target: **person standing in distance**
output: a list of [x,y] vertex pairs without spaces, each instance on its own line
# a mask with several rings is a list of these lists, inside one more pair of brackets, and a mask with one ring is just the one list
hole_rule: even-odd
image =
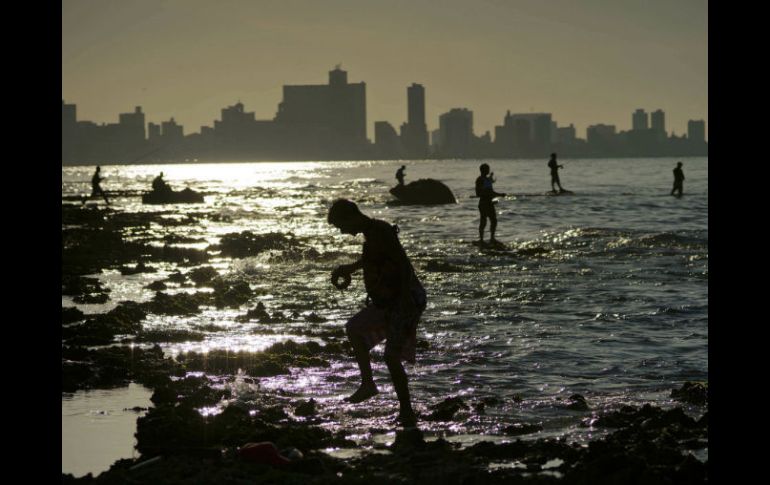
[[483,243],[483,236],[486,225],[486,220],[490,219],[490,242],[496,242],[495,234],[497,223],[496,212],[494,206],[494,197],[503,197],[507,194],[502,193],[498,193],[493,190],[493,184],[495,181],[488,164],[484,163],[479,166],[480,176],[476,178],[475,189],[476,194],[479,198],[479,202],[478,206],[480,214],[479,233],[479,244]]

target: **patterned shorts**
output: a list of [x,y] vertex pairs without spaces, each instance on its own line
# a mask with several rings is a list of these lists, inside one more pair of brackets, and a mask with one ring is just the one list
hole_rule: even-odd
[[424,288],[412,289],[412,294],[418,313],[408,314],[398,304],[384,308],[370,305],[360,311],[346,323],[346,330],[349,335],[355,335],[361,338],[369,350],[386,339],[385,356],[397,356],[402,360],[414,364],[416,356],[416,329],[421,315],[426,305],[426,298]]

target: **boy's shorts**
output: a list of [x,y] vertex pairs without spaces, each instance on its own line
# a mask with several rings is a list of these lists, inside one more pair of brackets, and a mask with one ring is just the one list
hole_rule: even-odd
[[360,311],[346,323],[346,330],[349,335],[355,335],[361,338],[369,350],[386,339],[385,356],[397,356],[402,360],[411,363],[415,363],[416,353],[416,328],[426,302],[424,289],[420,288],[412,291],[417,313],[409,315],[402,311],[399,304],[386,308],[381,308],[374,305],[370,305]]

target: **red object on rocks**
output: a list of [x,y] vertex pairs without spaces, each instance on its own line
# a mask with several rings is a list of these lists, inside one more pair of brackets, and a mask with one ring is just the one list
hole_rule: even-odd
[[291,462],[290,460],[280,454],[275,444],[271,442],[260,442],[258,443],[247,443],[241,447],[238,452],[242,459],[252,462],[265,464],[269,464],[275,466],[285,465]]

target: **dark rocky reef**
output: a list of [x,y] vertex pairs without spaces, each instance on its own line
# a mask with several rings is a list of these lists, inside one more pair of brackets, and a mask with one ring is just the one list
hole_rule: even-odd
[[230,233],[222,236],[219,244],[210,246],[209,249],[221,251],[221,255],[230,257],[239,258],[253,256],[258,254],[263,251],[273,249],[283,250],[297,248],[302,245],[291,234],[287,235],[280,233],[255,234],[250,231],[246,231],[239,233]]

